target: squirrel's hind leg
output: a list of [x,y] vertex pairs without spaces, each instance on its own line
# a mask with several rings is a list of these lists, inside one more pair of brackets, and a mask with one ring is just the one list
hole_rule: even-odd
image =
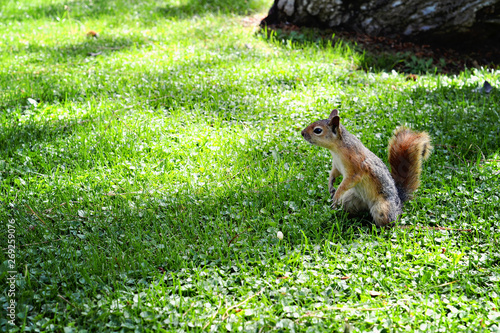
[[362,198],[357,193],[355,188],[352,188],[348,190],[341,196],[339,201],[340,201],[344,209],[350,213],[355,214],[356,214],[363,211],[367,211],[369,208],[368,206]]

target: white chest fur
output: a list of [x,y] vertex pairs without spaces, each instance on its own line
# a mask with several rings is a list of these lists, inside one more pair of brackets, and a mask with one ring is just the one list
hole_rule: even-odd
[[332,167],[337,169],[342,175],[343,176],[345,176],[346,171],[344,166],[339,156],[335,153],[331,151],[330,150],[332,157]]

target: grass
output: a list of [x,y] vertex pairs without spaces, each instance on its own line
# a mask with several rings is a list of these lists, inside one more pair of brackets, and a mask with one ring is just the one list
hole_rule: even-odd
[[[12,332],[156,331],[343,332],[374,331],[474,332],[499,330],[500,256],[499,76],[498,70],[468,70],[454,76],[421,75],[416,82],[405,80],[405,74],[360,71],[364,57],[347,46],[284,42],[257,32],[247,17],[264,17],[270,1],[44,1],[2,1],[0,24],[4,32],[0,37],[0,221],[15,225],[14,234],[5,226],[0,230],[2,302],[1,330]],[[334,106],[339,108],[346,128],[360,137],[367,147],[385,159],[387,141],[396,126],[404,124],[431,133],[436,150],[425,164],[422,185],[415,199],[406,204],[400,225],[469,229],[473,232],[396,228],[377,233],[369,219],[349,219],[343,211],[329,209],[327,182],[329,163],[328,151],[306,144],[299,131],[314,120],[326,117]],[[15,270],[16,327],[7,323],[9,270]],[[8,236],[15,235],[15,265],[9,269]],[[495,87],[489,95],[477,90],[486,79]],[[87,38],[88,29],[98,31],[99,39]],[[282,230],[285,239],[275,237]]]

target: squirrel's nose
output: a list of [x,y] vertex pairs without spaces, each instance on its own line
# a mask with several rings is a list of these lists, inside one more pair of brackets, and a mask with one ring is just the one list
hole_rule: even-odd
[[301,131],[301,135],[304,136],[305,136],[305,129]]

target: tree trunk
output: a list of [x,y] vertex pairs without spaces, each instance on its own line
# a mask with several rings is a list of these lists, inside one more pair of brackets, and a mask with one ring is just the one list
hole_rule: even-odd
[[500,0],[275,0],[266,18],[262,21],[261,25],[273,25],[290,23],[299,26],[311,26],[346,30],[376,36],[397,37],[397,36],[414,40],[431,42],[466,43],[474,44],[486,40],[500,41]]

